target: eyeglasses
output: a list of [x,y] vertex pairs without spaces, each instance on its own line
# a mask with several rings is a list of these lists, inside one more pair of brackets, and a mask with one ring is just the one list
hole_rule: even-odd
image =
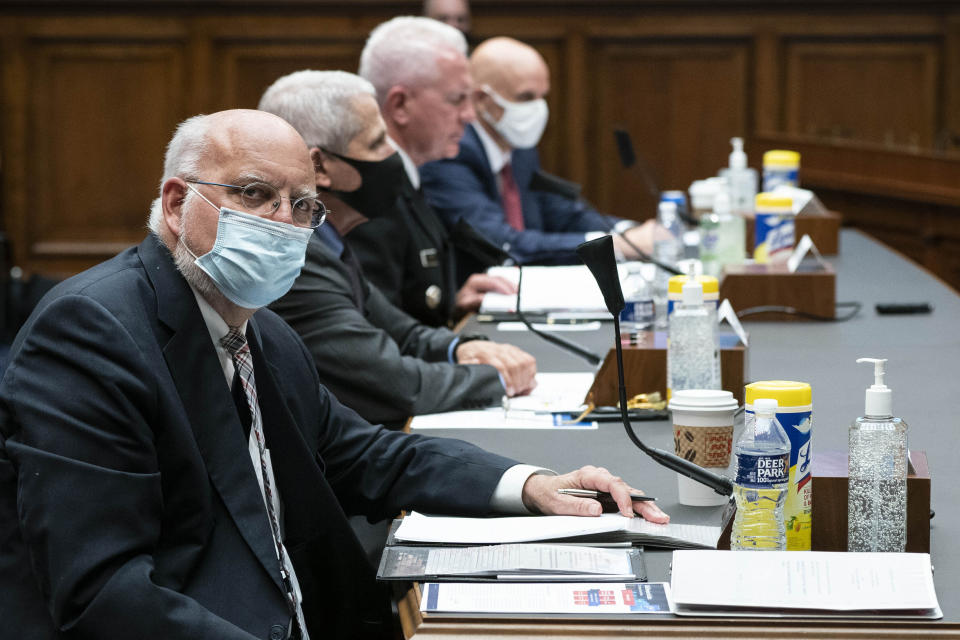
[[327,213],[326,208],[316,195],[306,196],[293,200],[288,197],[280,195],[277,189],[272,185],[261,182],[254,182],[244,186],[217,183],[198,180],[184,180],[189,183],[222,187],[232,190],[233,195],[238,195],[243,208],[253,214],[264,217],[272,216],[279,208],[284,199],[291,200],[291,217],[296,226],[307,228],[316,228],[323,224]]

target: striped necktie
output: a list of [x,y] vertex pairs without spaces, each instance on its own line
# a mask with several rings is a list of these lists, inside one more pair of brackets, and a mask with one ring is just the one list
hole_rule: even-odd
[[255,439],[259,455],[261,486],[274,540],[282,578],[288,604],[294,624],[292,630],[291,636],[309,640],[303,615],[299,585],[292,565],[282,540],[279,518],[279,499],[274,490],[272,479],[272,466],[269,462],[263,429],[262,418],[257,397],[253,363],[251,352],[244,334],[238,328],[233,328],[220,341],[222,346],[231,356],[246,397],[251,419],[251,437]]

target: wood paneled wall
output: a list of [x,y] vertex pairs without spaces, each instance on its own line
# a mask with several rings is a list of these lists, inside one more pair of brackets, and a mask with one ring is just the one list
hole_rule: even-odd
[[[585,185],[585,196],[609,212],[641,220],[652,215],[655,201],[638,170],[620,167],[611,131],[616,126],[627,128],[661,188],[685,188],[693,179],[713,175],[726,161],[731,135],[746,135],[755,167],[766,144],[808,145],[801,175],[813,177],[845,173],[837,158],[854,163],[879,151],[893,153],[901,164],[934,162],[945,167],[942,183],[853,170],[854,180],[822,186],[827,205],[858,212],[848,220],[869,226],[871,209],[885,210],[884,240],[909,237],[910,254],[960,287],[960,264],[941,258],[942,247],[960,247],[960,197],[954,181],[960,161],[960,10],[954,2],[826,0],[749,2],[745,0],[569,0],[561,2],[473,0],[475,37],[506,34],[525,40],[541,50],[552,70],[551,121],[540,148],[546,167]],[[278,76],[302,68],[354,70],[369,29],[392,15],[418,11],[419,2],[309,0],[263,3],[230,0],[186,2],[133,1],[52,3],[8,1],[0,9],[0,139],[3,225],[12,245],[14,262],[31,271],[66,276],[141,240],[149,204],[157,192],[164,148],[176,123],[192,114],[233,107],[255,107],[262,91]],[[926,232],[894,222],[917,206],[932,207]],[[913,188],[892,196],[865,183],[883,186],[888,179],[914,180]]]

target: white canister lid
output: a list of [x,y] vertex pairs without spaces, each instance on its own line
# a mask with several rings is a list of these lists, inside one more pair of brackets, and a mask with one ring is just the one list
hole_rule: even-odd
[[731,391],[721,390],[691,389],[673,391],[668,407],[672,411],[678,411],[707,412],[716,411],[720,412],[735,411],[739,406]]

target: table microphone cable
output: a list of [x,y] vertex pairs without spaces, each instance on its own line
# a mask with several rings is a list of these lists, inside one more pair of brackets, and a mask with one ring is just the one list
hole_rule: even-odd
[[782,305],[763,305],[751,307],[738,311],[736,315],[741,319],[748,316],[766,313],[777,313],[796,316],[796,317],[820,322],[845,322],[856,316],[862,308],[862,303],[855,301],[848,302],[838,302],[834,304],[837,309],[844,308],[852,309],[843,315],[830,317],[803,311],[790,306]]

